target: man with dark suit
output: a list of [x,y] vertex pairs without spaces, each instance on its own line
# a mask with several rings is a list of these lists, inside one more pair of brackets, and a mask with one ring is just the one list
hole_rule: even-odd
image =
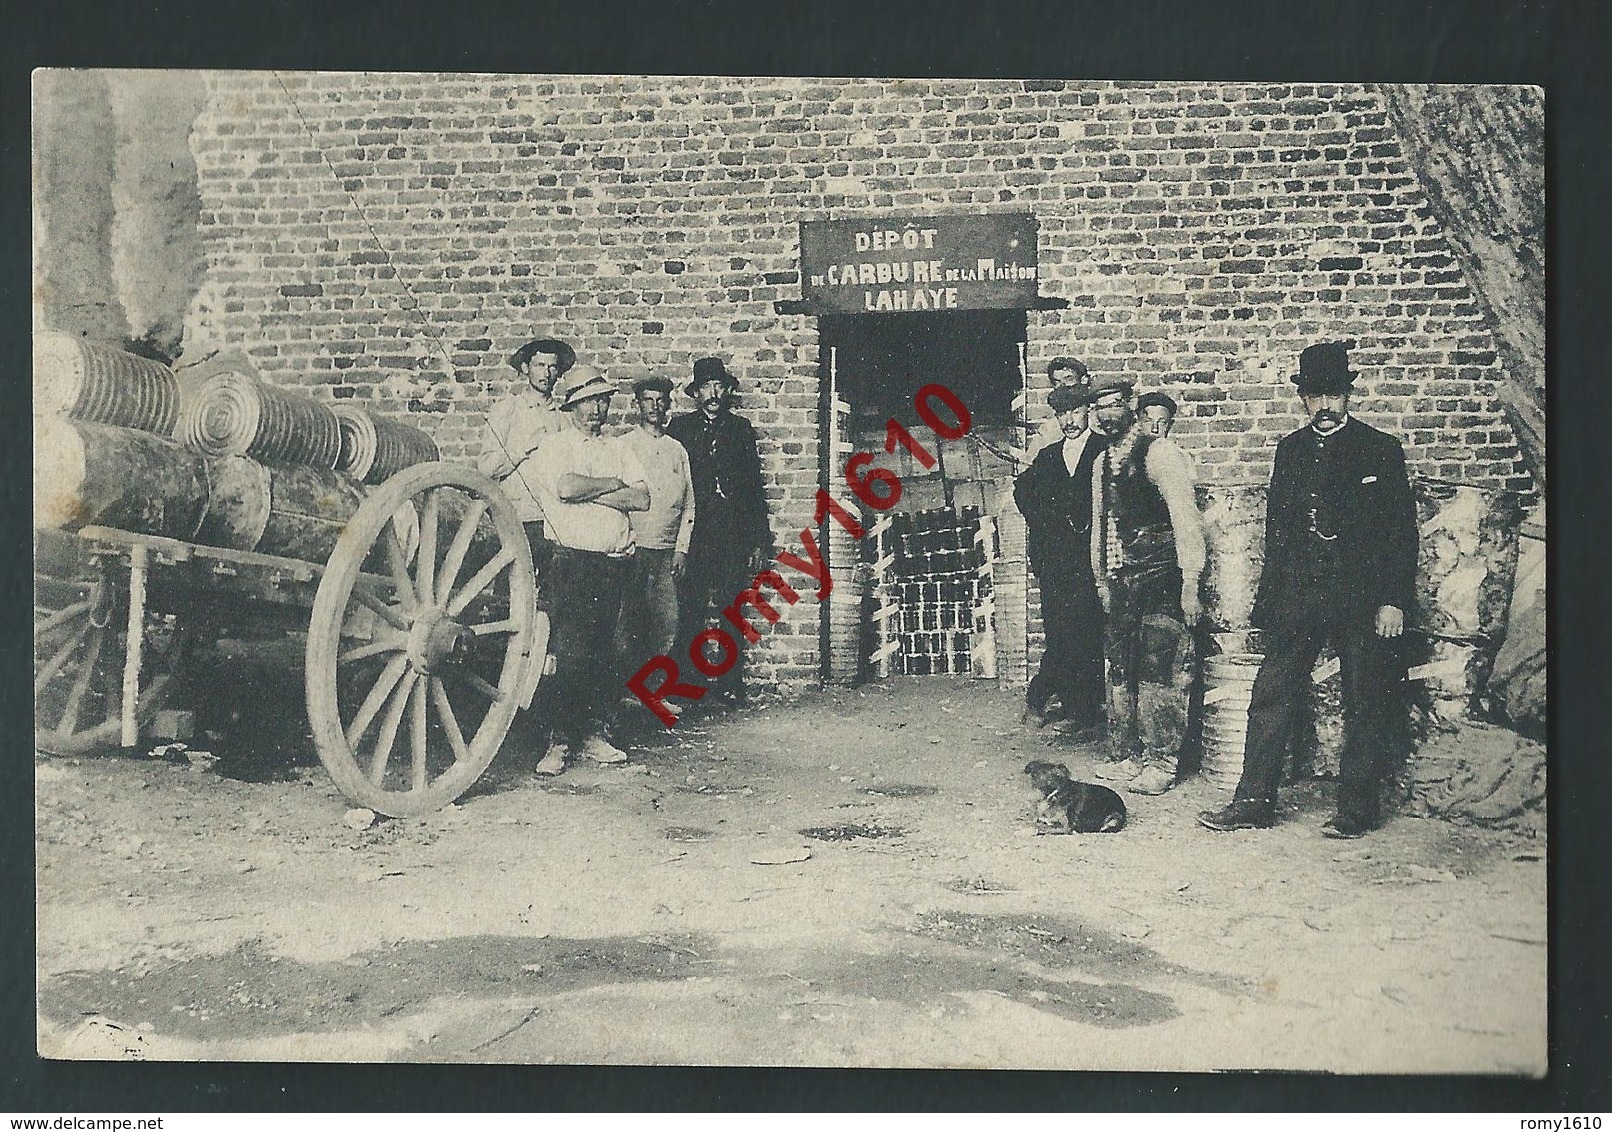
[[1263,632],[1264,658],[1252,690],[1242,775],[1231,805],[1199,815],[1200,824],[1218,831],[1273,825],[1283,759],[1306,709],[1311,669],[1323,644],[1330,642],[1341,660],[1345,741],[1340,757],[1337,813],[1322,829],[1329,838],[1356,838],[1379,825],[1379,781],[1383,757],[1399,739],[1405,716],[1397,645],[1412,598],[1417,558],[1416,514],[1400,442],[1348,415],[1348,399],[1355,374],[1348,368],[1347,343],[1324,343],[1305,348],[1294,379],[1311,422],[1278,444],[1268,498],[1264,567],[1252,619]]
[[1039,584],[1046,645],[1039,669],[1027,690],[1026,719],[1040,725],[1066,719],[1075,731],[1097,725],[1103,717],[1104,692],[1102,615],[1090,555],[1093,468],[1105,442],[1088,427],[1090,388],[1069,384],[1056,386],[1047,396],[1063,440],[1044,447],[1014,484],[1014,501],[1026,521],[1028,558]]
[[[721,617],[721,611],[750,584],[771,549],[772,541],[756,432],[750,422],[730,411],[738,383],[720,358],[710,357],[694,361],[692,379],[685,390],[696,404],[696,411],[673,418],[664,431],[687,449],[695,500],[695,522],[678,595],[680,643],[685,643]],[[739,657],[700,703],[715,708],[736,706],[745,702],[742,649]]]

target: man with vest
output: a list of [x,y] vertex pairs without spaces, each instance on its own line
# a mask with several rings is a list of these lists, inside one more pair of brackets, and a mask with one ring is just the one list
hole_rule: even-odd
[[1117,763],[1102,776],[1128,779],[1125,789],[1137,794],[1160,794],[1172,788],[1177,778],[1200,661],[1194,630],[1201,614],[1200,581],[1206,561],[1206,542],[1187,457],[1172,440],[1141,428],[1131,403],[1132,381],[1121,377],[1104,377],[1093,385],[1094,414],[1109,441],[1094,479],[1093,568],[1106,615],[1107,708],[1110,756]]
[[1014,484],[1014,500],[1026,523],[1028,559],[1039,585],[1045,644],[1040,666],[1027,690],[1026,719],[1039,725],[1065,720],[1073,731],[1098,726],[1103,716],[1103,618],[1089,553],[1092,517],[1092,472],[1106,442],[1089,428],[1089,390],[1074,383],[1056,385],[1047,396],[1063,441],[1044,447]]
[[1262,632],[1264,658],[1252,689],[1242,773],[1231,805],[1199,815],[1200,824],[1219,831],[1272,826],[1285,755],[1307,712],[1311,669],[1323,645],[1330,643],[1340,659],[1345,739],[1340,758],[1336,815],[1322,827],[1324,836],[1356,839],[1380,824],[1380,778],[1384,755],[1403,739],[1405,712],[1397,647],[1414,591],[1418,544],[1416,513],[1400,442],[1349,415],[1349,397],[1355,375],[1349,368],[1348,343],[1321,343],[1303,349],[1294,381],[1310,422],[1278,443],[1267,501],[1265,561],[1251,619]]

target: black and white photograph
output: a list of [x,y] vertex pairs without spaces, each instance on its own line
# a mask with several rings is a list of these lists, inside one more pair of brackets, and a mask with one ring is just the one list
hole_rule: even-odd
[[1539,86],[1341,82],[48,68],[32,75],[35,1051],[49,1061],[445,1063],[1454,1074],[1537,1080],[1548,1074],[1546,494],[1546,129],[1550,94]]

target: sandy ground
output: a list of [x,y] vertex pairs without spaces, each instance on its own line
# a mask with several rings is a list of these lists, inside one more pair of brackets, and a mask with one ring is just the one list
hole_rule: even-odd
[[41,759],[37,768],[39,1051],[50,1057],[175,1059],[293,1059],[1201,1070],[1250,1067],[1351,1072],[1463,1072],[1540,1075],[1546,1068],[1545,847],[1541,842],[1404,816],[1356,843],[1323,839],[1329,786],[1312,782],[1290,791],[1278,828],[1222,835],[1196,827],[1194,813],[1226,797],[1199,780],[1159,798],[1129,797],[1129,827],[1112,835],[1036,836],[1024,762],[1050,756],[1089,772],[1092,752],[1018,725],[1018,700],[990,684],[934,678],[819,692],[650,735],[625,768],[576,767],[555,781],[531,778],[534,752],[507,750],[470,794],[435,816],[347,828],[345,803],[301,746],[258,732],[279,761],[224,758],[210,771],[150,758]]

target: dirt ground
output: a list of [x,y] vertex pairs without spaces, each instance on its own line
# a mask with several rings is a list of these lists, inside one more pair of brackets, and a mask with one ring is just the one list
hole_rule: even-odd
[[535,752],[507,749],[469,795],[435,816],[348,828],[345,803],[285,720],[299,716],[291,689],[249,688],[211,768],[157,758],[41,759],[37,766],[39,1050],[49,1057],[99,1058],[1173,1069],[1271,1068],[1369,1073],[1452,1071],[1540,1075],[1546,1068],[1545,844],[1408,816],[1355,843],[1322,838],[1330,786],[1310,782],[1289,791],[1276,829],[1217,835],[1194,825],[1194,813],[1226,797],[1198,779],[1156,799],[1128,796],[1129,826],[1117,835],[1036,836],[1025,761],[1052,756],[1082,777],[1094,752],[1018,724],[1018,699],[993,684],[926,678],[818,692],[647,735],[627,767],[578,765],[556,780],[533,779]]

